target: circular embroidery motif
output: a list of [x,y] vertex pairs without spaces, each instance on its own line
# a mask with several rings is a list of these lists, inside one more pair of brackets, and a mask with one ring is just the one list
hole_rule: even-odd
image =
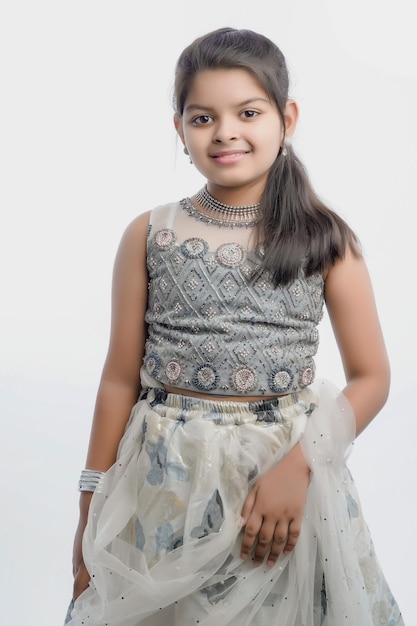
[[233,373],[231,378],[233,387],[240,392],[246,392],[251,391],[255,389],[258,381],[255,371],[247,367],[243,367],[238,369]]
[[144,361],[145,367],[148,373],[153,376],[156,376],[158,372],[160,365],[160,360],[159,356],[155,353],[150,353],[150,354],[146,356]]
[[311,331],[311,334],[310,338],[312,343],[316,343],[318,341],[319,337],[319,331],[315,328]]
[[244,261],[245,257],[245,252],[244,248],[240,245],[236,243],[226,243],[221,245],[218,249],[216,253],[216,258],[219,263],[224,266],[229,267],[237,267]]
[[307,367],[301,372],[301,376],[300,377],[302,386],[305,387],[309,385],[313,382],[314,376],[314,372],[312,368],[311,367]]
[[185,240],[181,246],[181,250],[185,257],[192,259],[199,258],[205,255],[208,249],[208,245],[206,241],[200,238],[195,237]]
[[205,391],[209,391],[215,389],[218,385],[219,377],[215,369],[209,364],[203,364],[196,369],[194,373],[192,383],[193,381],[194,386],[201,390]]
[[172,230],[168,229],[164,229],[159,231],[155,235],[155,242],[158,247],[164,250],[166,250],[172,247],[176,240],[176,235]]
[[293,380],[293,375],[290,370],[285,369],[273,372],[269,375],[269,388],[275,392],[280,393],[284,392],[288,390],[292,384]]
[[165,369],[165,371],[167,378],[170,382],[176,382],[179,378],[181,374],[182,369],[179,363],[175,361],[170,361],[167,365]]

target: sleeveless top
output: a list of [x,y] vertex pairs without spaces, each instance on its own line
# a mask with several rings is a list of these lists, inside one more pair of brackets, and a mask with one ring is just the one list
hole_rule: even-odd
[[269,395],[293,393],[311,384],[315,375],[314,356],[317,352],[319,336],[317,326],[323,315],[324,289],[323,277],[319,274],[306,277],[301,269],[297,278],[288,284],[275,287],[266,271],[258,272],[263,250],[253,245],[254,229],[222,227],[202,222],[191,215],[178,202],[158,207],[151,212],[147,243],[147,264],[149,276],[147,314],[148,334],[141,374],[142,386],[160,386],[165,384],[187,390],[217,395]]

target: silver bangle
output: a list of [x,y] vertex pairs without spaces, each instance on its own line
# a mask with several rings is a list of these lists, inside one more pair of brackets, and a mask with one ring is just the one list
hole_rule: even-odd
[[101,489],[101,479],[104,475],[104,472],[94,470],[84,469],[81,474],[78,484],[78,491],[83,492],[92,492],[97,491],[98,493]]

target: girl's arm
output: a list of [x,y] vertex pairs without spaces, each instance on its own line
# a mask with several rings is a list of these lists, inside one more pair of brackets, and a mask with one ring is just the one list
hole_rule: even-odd
[[140,387],[139,373],[143,356],[146,333],[145,315],[147,303],[146,236],[149,220],[149,213],[138,216],[127,228],[122,238],[116,257],[113,274],[111,331],[108,351],[104,366],[98,391],[86,464],[86,468],[105,471],[115,462],[118,447],[132,408],[137,400]]
[[[116,257],[113,274],[111,331],[108,351],[104,366],[98,391],[86,463],[86,468],[105,472],[115,461],[118,448],[133,406],[137,400],[140,388],[140,368],[143,356],[146,333],[145,315],[147,302],[146,238],[149,219],[149,212],[135,219],[127,228],[122,238]],[[74,600],[88,586],[89,576],[83,561],[81,546],[92,494],[84,491],[80,496],[80,517],[74,543],[73,567],[74,575]]]
[[[363,257],[357,258],[348,249],[345,258],[334,265],[328,272],[325,283],[325,299],[344,367],[347,384],[343,391],[353,410],[356,422],[357,435],[368,425],[385,403],[389,391],[390,373],[388,360],[368,272]],[[266,556],[269,565],[273,565],[282,551],[288,553],[295,547],[300,532],[309,480],[310,471],[298,443],[279,463],[257,481],[248,494],[242,510],[244,530],[241,552],[242,558],[248,558],[255,545],[254,564],[261,564]]]
[[356,422],[356,434],[361,433],[384,405],[387,399],[390,385],[390,368],[368,271],[363,257],[356,258],[348,248],[345,258],[330,269],[325,282],[325,297],[327,307],[344,368],[347,384],[343,391],[353,410]]

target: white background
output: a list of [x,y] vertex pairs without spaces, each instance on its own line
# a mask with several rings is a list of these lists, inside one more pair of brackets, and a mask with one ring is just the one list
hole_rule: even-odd
[[[204,32],[225,25],[261,31],[279,44],[287,58],[292,78],[292,94],[300,103],[301,117],[295,142],[319,194],[349,221],[362,241],[372,278],[392,366],[392,390],[387,406],[358,440],[350,462],[383,569],[403,611],[407,626],[416,626],[415,448],[417,412],[412,398],[416,374],[415,241],[417,122],[416,64],[417,50],[411,0],[330,2],[323,0],[211,0],[207,3],[175,0],[162,2],[74,0],[66,2],[4,0],[0,9],[0,328],[1,508],[0,557],[1,623],[8,626],[61,625],[71,593],[71,552],[78,511],[77,479],[84,462],[96,390],[107,345],[110,312],[109,299],[112,264],[123,229],[140,212],[195,192],[203,182],[180,150],[172,124],[171,93],[175,61],[185,45]],[[317,361],[319,374],[343,386],[343,374],[327,319],[322,322],[322,347]]]

